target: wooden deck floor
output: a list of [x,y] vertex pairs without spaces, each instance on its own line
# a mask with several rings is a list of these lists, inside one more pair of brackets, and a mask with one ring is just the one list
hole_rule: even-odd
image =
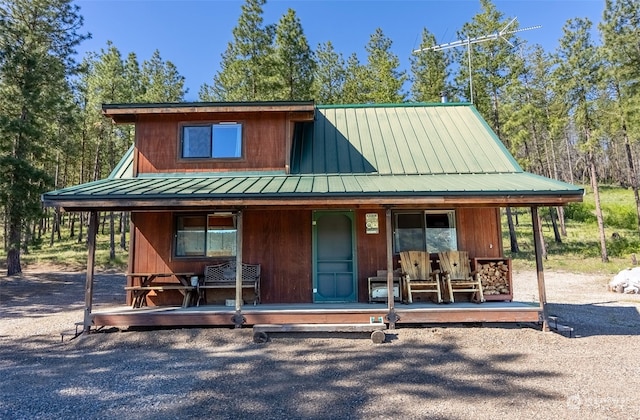
[[[529,322],[539,322],[541,310],[539,305],[520,302],[487,302],[480,304],[462,302],[452,304],[416,303],[408,305],[396,304],[394,311],[398,318],[397,324],[461,323],[468,322],[504,322],[508,323]],[[255,306],[249,305],[243,307],[241,312],[246,326],[258,324],[284,324],[291,323],[325,324],[387,322],[388,309],[386,304],[353,303],[355,304],[263,304]],[[94,326],[142,327],[149,326],[165,327],[180,326],[229,326],[234,325],[235,308],[216,305],[205,305],[196,307],[151,307],[135,309],[128,307],[121,307],[94,311],[91,315]]]

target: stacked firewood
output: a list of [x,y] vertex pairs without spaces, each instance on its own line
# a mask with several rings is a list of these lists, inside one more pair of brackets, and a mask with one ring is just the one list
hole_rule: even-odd
[[477,270],[483,287],[483,293],[487,295],[510,294],[509,267],[507,261],[498,261],[496,262],[490,262],[478,264]]

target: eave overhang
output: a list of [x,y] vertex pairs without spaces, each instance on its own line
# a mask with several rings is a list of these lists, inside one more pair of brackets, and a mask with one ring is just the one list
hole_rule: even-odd
[[314,101],[270,101],[266,102],[197,102],[175,103],[138,103],[102,104],[102,115],[109,117],[116,123],[134,123],[139,116],[149,115],[194,114],[214,114],[256,112],[285,112],[297,114],[293,119],[304,121],[309,121],[313,120],[315,109]]
[[582,201],[584,190],[572,185],[524,172],[507,174],[462,174],[387,176],[373,175],[316,175],[312,176],[272,175],[265,176],[247,175],[197,177],[193,175],[175,176],[142,177],[126,179],[107,179],[42,194],[42,201],[47,206],[64,208],[69,211],[84,210],[142,210],[225,207],[334,206],[342,207],[359,206],[426,206],[443,207],[476,206],[553,206]]

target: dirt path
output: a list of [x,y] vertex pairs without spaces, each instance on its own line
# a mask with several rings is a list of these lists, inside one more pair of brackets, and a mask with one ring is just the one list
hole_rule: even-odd
[[[186,329],[100,333],[61,343],[59,333],[83,318],[84,274],[47,271],[30,272],[19,278],[0,277],[0,418],[30,418],[213,418],[308,419],[345,418],[437,418],[448,419],[485,418],[640,418],[640,359],[640,296],[606,292],[607,277],[545,272],[549,312],[575,328],[576,339],[513,325],[473,327],[463,326],[404,328],[393,331],[387,344],[373,345],[366,335],[277,335],[265,345],[251,342],[251,329]],[[120,273],[99,273],[95,279],[95,308],[119,305],[123,300],[124,276]],[[515,299],[532,302],[538,296],[535,272],[514,273]]]

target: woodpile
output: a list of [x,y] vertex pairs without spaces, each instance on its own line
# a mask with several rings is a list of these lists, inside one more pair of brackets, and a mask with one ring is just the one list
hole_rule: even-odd
[[510,279],[509,266],[506,261],[498,261],[496,262],[488,262],[479,264],[476,268],[480,277],[483,287],[483,291],[484,295],[489,295],[510,294]]

